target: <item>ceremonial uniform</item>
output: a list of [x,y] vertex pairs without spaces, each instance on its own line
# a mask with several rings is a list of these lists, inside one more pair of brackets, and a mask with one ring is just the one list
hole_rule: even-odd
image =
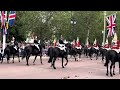
[[119,53],[119,40],[117,40],[117,36],[115,32],[114,37],[112,41],[112,45],[111,49],[117,51],[115,52]]

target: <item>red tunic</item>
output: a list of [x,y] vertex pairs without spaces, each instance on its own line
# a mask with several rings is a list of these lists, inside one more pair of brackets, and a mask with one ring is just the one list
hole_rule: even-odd
[[114,45],[113,44],[112,49],[119,49],[119,42],[118,39],[116,45]]
[[102,47],[106,48],[109,48],[110,46],[109,42],[108,44],[106,44]]

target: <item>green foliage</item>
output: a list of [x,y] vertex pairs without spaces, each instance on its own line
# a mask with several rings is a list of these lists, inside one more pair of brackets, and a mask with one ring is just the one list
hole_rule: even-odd
[[[103,37],[102,32],[104,29],[104,15],[103,11],[17,11],[17,16],[14,27],[9,27],[9,36],[10,38],[14,35],[17,40],[25,40],[29,32],[34,32],[34,34],[38,36],[39,39],[52,39],[52,35],[55,35],[57,39],[59,39],[61,35],[66,39],[69,40],[77,39],[78,36],[80,40],[85,43],[86,38],[87,36],[88,30],[90,31],[89,36],[90,41],[92,42],[96,39],[95,38],[101,43],[102,43]],[[117,15],[117,28],[116,30],[118,35],[118,39],[119,39],[120,33],[119,34],[120,30],[120,13],[118,10]],[[76,23],[73,28],[73,26],[71,23],[71,18],[74,17]],[[116,11],[107,11],[107,15],[114,13]]]

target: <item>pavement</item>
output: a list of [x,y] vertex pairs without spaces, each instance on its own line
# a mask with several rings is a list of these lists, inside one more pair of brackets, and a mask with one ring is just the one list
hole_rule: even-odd
[[[118,63],[116,63],[115,73],[117,74],[112,77],[108,76],[106,76],[106,66],[105,68],[104,63],[101,62],[101,57],[97,60],[96,61],[94,57],[93,60],[88,59],[90,58],[85,58],[83,55],[81,59],[82,60],[76,61],[72,58],[69,58],[69,61],[67,66],[64,67],[66,68],[62,68],[62,64],[61,59],[57,60],[56,61],[55,63],[56,69],[54,69],[52,68],[50,63],[46,63],[48,62],[48,57],[43,56],[43,65],[41,65],[39,57],[37,57],[37,59],[35,63],[35,65],[33,65],[34,56],[31,56],[29,62],[30,65],[28,66],[26,66],[26,59],[20,61],[22,62],[19,63],[17,58],[15,58],[15,63],[12,63],[12,59],[11,57],[10,64],[7,64],[7,60],[5,58],[2,64],[0,64],[0,79],[120,79],[120,75],[118,71],[119,70],[118,65]],[[65,64],[65,59],[64,62]]]

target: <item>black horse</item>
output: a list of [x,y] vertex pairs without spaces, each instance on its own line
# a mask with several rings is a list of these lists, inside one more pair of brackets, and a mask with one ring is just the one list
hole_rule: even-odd
[[94,47],[91,47],[89,51],[89,56],[92,61],[92,56],[94,53],[96,57],[96,61],[98,59],[99,51],[99,49],[95,49]]
[[[67,65],[68,61],[67,55],[69,55],[67,53],[67,49],[65,49],[66,51],[62,50],[59,49],[61,48],[55,47],[50,47],[48,50],[48,54],[47,54],[49,57],[48,63],[51,63],[51,68],[53,66],[54,69],[56,69],[55,64],[55,62],[58,57],[62,58],[62,68],[65,68],[63,67]],[[67,62],[66,63],[64,66],[63,63],[63,59],[65,58]]]
[[100,48],[100,55],[102,55],[102,62],[104,62],[105,57],[108,50],[103,48]]
[[4,49],[4,53],[2,57],[1,64],[3,61],[3,59],[6,55],[7,57],[7,61],[9,64],[10,57],[12,54],[13,58],[13,62],[14,64],[14,60],[15,54],[18,58],[18,59],[20,63],[19,52],[18,41],[17,43],[15,40],[14,45],[6,45],[8,46]]
[[33,64],[34,64],[38,55],[40,55],[40,60],[42,65],[42,49],[44,48],[45,50],[45,45],[46,44],[42,43],[38,45],[39,49],[34,45],[30,45],[25,47],[23,52],[22,59],[23,60],[26,56],[26,60],[27,64],[25,65],[29,65],[29,63],[28,62],[31,55],[35,55],[35,60],[34,58]]
[[67,54],[71,56],[72,58],[72,55],[75,59],[75,61],[79,61],[75,58],[77,57],[77,53],[80,53],[81,55],[81,51],[80,51],[75,48],[74,49],[70,43],[66,43],[65,45],[67,48]]
[[[108,66],[109,62],[111,62],[110,69],[110,74],[111,76],[115,75],[115,63],[118,62],[119,62],[119,75],[120,73],[120,53],[118,53],[114,50],[109,50],[106,54],[106,61],[104,65],[105,66],[107,67],[107,71],[106,75],[108,76],[109,72],[108,74]],[[112,67],[113,69],[113,75],[112,72]]]
[[84,46],[84,57],[85,55],[88,59],[90,48],[92,47],[88,48],[87,46]]

